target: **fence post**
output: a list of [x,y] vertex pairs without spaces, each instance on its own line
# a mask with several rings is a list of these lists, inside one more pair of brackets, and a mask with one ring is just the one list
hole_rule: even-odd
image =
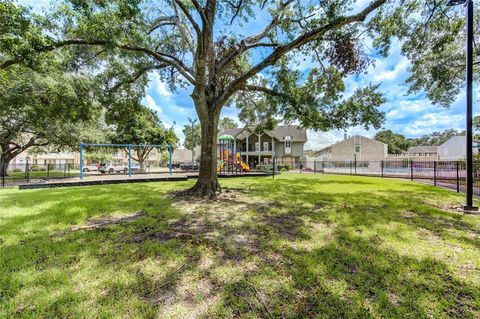
[[353,165],[352,161],[350,161],[350,175],[352,175],[352,167]]
[[27,157],[26,168],[26,181],[28,184],[29,180],[29,170],[30,172],[28,159]]
[[410,160],[410,164],[411,176],[411,181],[413,181],[413,160]]
[[383,179],[384,175],[384,162],[385,161],[381,160],[381,176]]
[[315,160],[313,161],[314,167],[314,174],[316,174],[316,161]]
[[171,177],[172,174],[172,152],[173,152],[172,148],[172,144],[170,144],[169,147],[169,173]]
[[277,158],[273,157],[272,172],[272,179],[274,179],[275,173],[275,163],[276,159]]
[[456,164],[456,190],[458,194],[460,191],[459,174],[459,161],[457,161]]
[[323,158],[322,163],[322,174],[325,174],[325,161]]
[[437,166],[437,161],[435,161],[433,162],[434,168],[433,166],[434,174],[434,186],[438,185],[437,184],[436,174]]
[[3,161],[2,161],[0,165],[0,168],[1,172],[0,172],[2,176],[2,187],[5,187],[5,177],[7,169],[8,168]]
[[47,179],[49,179],[50,164],[51,163],[47,163]]
[[80,164],[80,168],[79,166],[80,172],[80,178],[82,181],[83,177],[83,143],[80,143],[80,159],[79,157]]
[[131,176],[131,158],[132,160],[131,151],[131,144],[128,144],[128,174],[130,178]]
[[354,175],[357,175],[357,159],[355,155],[354,160]]

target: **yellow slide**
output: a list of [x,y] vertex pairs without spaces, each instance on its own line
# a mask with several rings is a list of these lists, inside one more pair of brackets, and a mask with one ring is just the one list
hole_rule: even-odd
[[217,164],[217,168],[216,170],[218,174],[222,169],[223,167],[225,162],[223,160],[218,163]]
[[241,166],[242,170],[248,172],[250,169],[248,165],[241,160],[240,153],[237,153],[236,156],[236,160],[237,164]]
[[248,172],[250,170],[248,165],[242,161],[240,159],[239,164],[242,168],[244,171]]

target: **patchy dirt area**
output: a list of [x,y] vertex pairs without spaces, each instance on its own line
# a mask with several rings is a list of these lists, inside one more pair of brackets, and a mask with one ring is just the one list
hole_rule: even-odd
[[72,231],[83,230],[88,230],[102,228],[112,225],[114,225],[133,221],[142,217],[146,216],[146,214],[142,212],[136,212],[138,213],[126,214],[128,215],[114,216],[116,215],[96,218],[90,218],[87,220],[87,224],[83,225],[75,226],[71,228]]

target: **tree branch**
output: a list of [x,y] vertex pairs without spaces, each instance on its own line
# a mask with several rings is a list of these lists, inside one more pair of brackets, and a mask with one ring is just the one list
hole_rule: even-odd
[[188,10],[188,8],[183,4],[181,0],[174,0],[174,4],[175,3],[179,6],[181,10],[187,18],[197,33],[198,37],[201,37],[202,32],[198,24],[197,24]]
[[[194,84],[195,80],[193,76],[193,71],[177,58],[171,55],[160,52],[158,52],[148,48],[134,46],[126,44],[120,45],[104,40],[93,40],[73,39],[60,41],[48,46],[37,49],[37,52],[47,52],[67,46],[74,45],[93,45],[106,46],[110,45],[114,47],[128,51],[145,53],[159,61],[167,64],[176,68],[190,83]],[[21,60],[9,60],[0,65],[0,69],[7,67],[11,65],[21,63]]]
[[238,90],[242,87],[247,80],[267,67],[274,64],[287,53],[295,49],[299,48],[303,45],[317,39],[327,32],[342,26],[357,22],[361,22],[365,20],[368,15],[386,2],[388,0],[376,0],[369,5],[363,10],[357,14],[345,17],[340,17],[329,23],[320,27],[305,33],[299,36],[292,41],[284,45],[277,47],[270,55],[233,81],[218,98],[216,103],[216,107],[221,106]]
[[[272,19],[272,20],[262,31],[255,35],[250,36],[241,41],[238,47],[233,50],[227,55],[218,62],[216,66],[217,70],[221,70],[229,65],[237,57],[250,49],[261,46],[266,46],[257,44],[257,42],[261,40],[267,36],[274,28],[280,24],[284,11],[294,0],[289,0],[279,6],[278,12]],[[272,44],[267,46],[276,46]]]
[[129,84],[133,83],[144,74],[148,72],[149,71],[156,69],[162,69],[168,66],[167,64],[158,64],[160,65],[155,65],[149,66],[142,68],[139,70],[129,78],[124,81],[121,81],[108,90],[109,92],[113,92],[117,91],[120,87],[127,83],[129,83]]
[[252,91],[261,92],[274,96],[276,96],[288,99],[289,97],[288,95],[277,91],[275,91],[269,88],[260,86],[252,85],[245,85],[239,90],[248,91]]

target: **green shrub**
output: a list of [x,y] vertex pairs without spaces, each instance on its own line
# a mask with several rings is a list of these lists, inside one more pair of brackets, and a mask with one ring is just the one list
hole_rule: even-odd
[[45,167],[33,166],[32,165],[31,171],[46,171],[46,168]]
[[288,164],[281,164],[277,166],[277,169],[281,171],[288,171],[290,168]]
[[21,172],[24,170],[20,168],[15,168],[11,171],[14,172]]

